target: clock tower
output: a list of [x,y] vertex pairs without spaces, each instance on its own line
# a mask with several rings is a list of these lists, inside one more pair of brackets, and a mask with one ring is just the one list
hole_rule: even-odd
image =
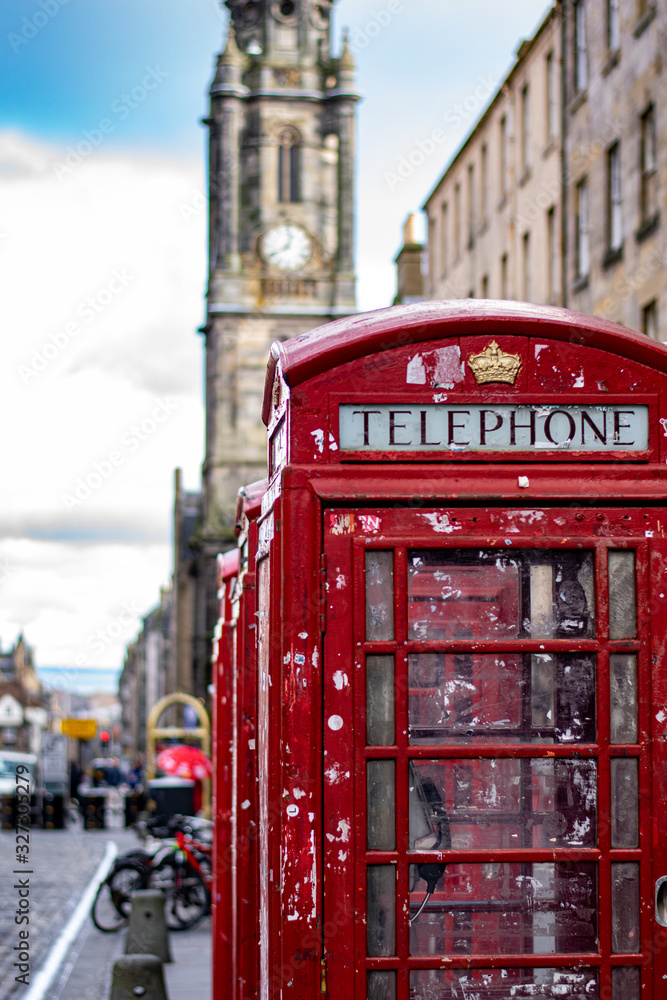
[[203,470],[204,498],[204,539],[225,538],[233,525],[237,488],[266,475],[266,437],[260,418],[266,362],[272,341],[288,339],[355,310],[354,200],[356,106],[355,65],[346,40],[339,58],[331,55],[331,14],[334,0],[225,0],[231,14],[228,33],[211,88],[209,171],[209,274],[206,327],[206,455]]

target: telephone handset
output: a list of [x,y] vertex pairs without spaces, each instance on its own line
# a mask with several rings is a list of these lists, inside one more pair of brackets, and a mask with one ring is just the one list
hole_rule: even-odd
[[[445,850],[451,848],[451,834],[450,825],[444,802],[436,785],[430,777],[420,775],[412,762],[410,768],[409,808],[410,814],[410,850]],[[423,879],[427,885],[427,894],[419,909],[411,919],[411,924],[420,915],[446,871],[446,863],[424,863],[412,866],[418,875],[412,879],[411,892],[415,889],[419,880]]]

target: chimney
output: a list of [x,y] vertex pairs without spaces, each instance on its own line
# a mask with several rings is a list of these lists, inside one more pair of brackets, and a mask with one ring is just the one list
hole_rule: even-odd
[[422,271],[422,262],[424,251],[424,245],[415,241],[415,216],[411,213],[406,219],[403,229],[403,244],[394,261],[397,267],[397,293],[393,304],[407,304],[424,300],[424,283]]

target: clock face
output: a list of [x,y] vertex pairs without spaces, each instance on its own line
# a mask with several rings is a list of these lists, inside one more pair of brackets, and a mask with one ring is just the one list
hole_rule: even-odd
[[262,242],[262,249],[263,255],[267,262],[282,270],[296,270],[304,266],[310,258],[312,253],[312,246],[311,241],[305,231],[294,225],[284,224],[269,230],[264,236]]

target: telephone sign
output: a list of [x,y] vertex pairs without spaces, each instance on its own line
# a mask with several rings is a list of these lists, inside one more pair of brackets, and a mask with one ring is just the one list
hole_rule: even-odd
[[346,451],[407,451],[442,452],[456,450],[525,452],[557,449],[589,452],[644,451],[648,449],[648,406],[625,404],[592,407],[563,404],[516,405],[452,404],[442,403],[415,406],[381,403],[367,405],[345,404],[339,407],[340,449]]

